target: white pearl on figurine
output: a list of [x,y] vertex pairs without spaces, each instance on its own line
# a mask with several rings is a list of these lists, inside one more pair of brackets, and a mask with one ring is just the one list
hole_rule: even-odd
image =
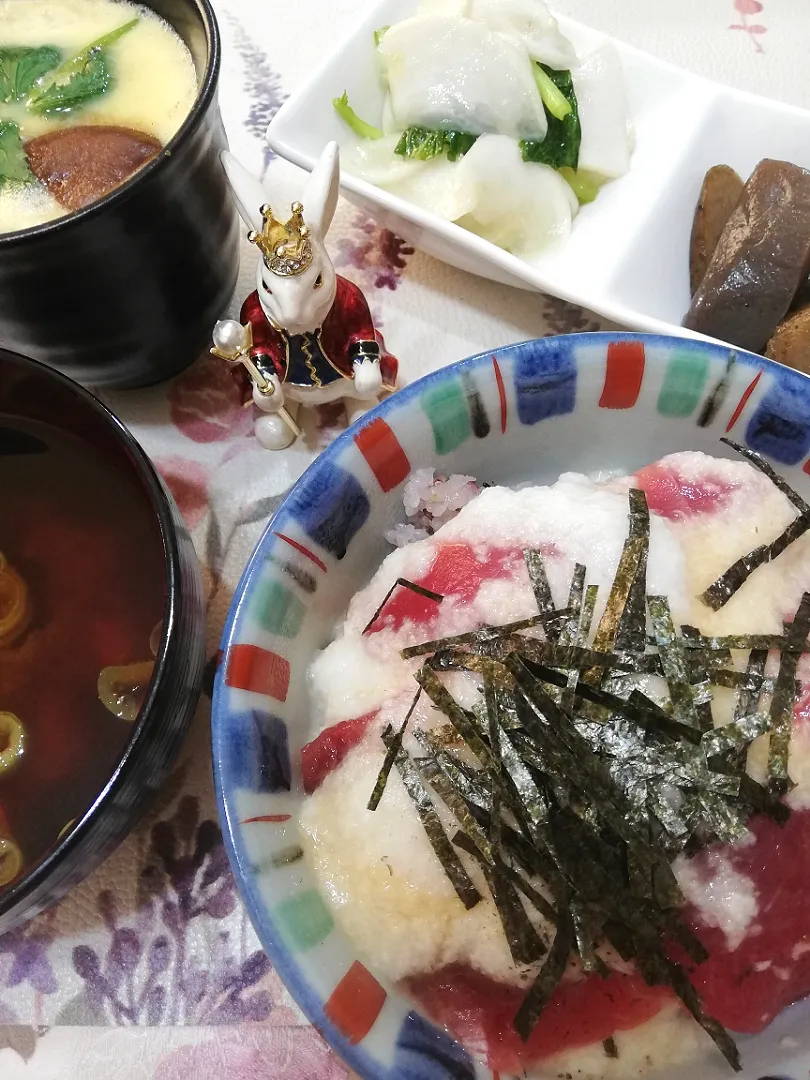
[[235,320],[221,320],[214,326],[213,339],[216,348],[225,353],[236,354],[247,346],[247,333],[242,324]]
[[255,436],[260,445],[266,450],[281,450],[291,445],[295,438],[295,434],[279,415],[262,415],[255,420],[254,425]]

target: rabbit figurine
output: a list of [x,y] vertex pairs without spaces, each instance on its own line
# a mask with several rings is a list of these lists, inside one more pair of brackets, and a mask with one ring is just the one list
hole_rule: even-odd
[[247,404],[252,400],[260,412],[255,421],[255,434],[260,444],[267,449],[284,449],[300,434],[295,414],[300,406],[314,406],[344,399],[360,407],[349,410],[355,415],[377,401],[382,393],[396,390],[397,359],[383,352],[364,295],[355,284],[337,275],[324,243],[338,199],[339,165],[338,144],[328,144],[308,180],[302,202],[293,203],[289,220],[279,221],[269,206],[264,187],[227,151],[221,158],[241,216],[250,229],[248,239],[262,252],[257,271],[257,289],[244,301],[239,322],[226,319],[215,324],[212,353],[230,362]]

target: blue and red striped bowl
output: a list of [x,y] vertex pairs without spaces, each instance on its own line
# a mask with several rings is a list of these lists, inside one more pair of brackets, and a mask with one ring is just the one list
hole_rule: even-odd
[[[401,489],[411,469],[429,467],[510,486],[522,481],[553,482],[561,472],[631,471],[673,451],[693,449],[725,457],[731,453],[718,439],[726,434],[767,456],[797,491],[810,498],[810,378],[762,358],[697,341],[644,335],[598,333],[539,339],[481,354],[431,374],[385,400],[342,435],[307,469],[269,525],[242,576],[225,628],[213,710],[213,751],[219,806],[233,871],[261,942],[303,1011],[363,1080],[491,1080],[493,1074],[422,1017],[393,987],[382,985],[359,960],[350,941],[336,928],[305,860],[286,861],[298,841],[298,817],[303,795],[299,751],[310,736],[305,674],[315,652],[328,644],[354,593],[365,585],[389,550],[383,532],[402,518]],[[791,1025],[780,1021],[741,1049],[753,1068],[744,1078],[775,1071],[807,1075],[810,1054],[779,1045],[791,1026],[802,1031],[807,1013],[801,1006]],[[708,1065],[702,1080],[716,1076]]]

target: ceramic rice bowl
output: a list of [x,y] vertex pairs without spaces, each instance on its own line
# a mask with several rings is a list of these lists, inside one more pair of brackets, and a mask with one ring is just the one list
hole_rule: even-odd
[[[213,708],[213,745],[216,785],[228,851],[237,880],[262,945],[304,1012],[362,1080],[492,1080],[493,1074],[450,1037],[423,1018],[399,991],[378,981],[359,960],[355,947],[333,922],[305,859],[275,866],[278,857],[298,843],[298,818],[303,799],[299,749],[312,737],[304,675],[315,654],[331,640],[354,593],[366,585],[390,549],[383,533],[403,517],[401,491],[411,470],[430,467],[504,485],[554,482],[561,472],[630,472],[667,454],[685,449],[732,457],[720,440],[724,434],[766,456],[798,492],[810,500],[810,378],[761,358],[699,341],[643,335],[600,333],[534,340],[482,354],[430,374],[384,401],[343,434],[308,468],[270,523],[239,584],[224,634]],[[761,1036],[738,1038],[748,1080],[777,1072],[781,1077],[806,1076],[810,1065],[809,1003],[788,1008]],[[696,1061],[702,1080],[724,1080],[729,1067],[708,1059]],[[675,1080],[676,1071],[656,1074],[656,1080]]]

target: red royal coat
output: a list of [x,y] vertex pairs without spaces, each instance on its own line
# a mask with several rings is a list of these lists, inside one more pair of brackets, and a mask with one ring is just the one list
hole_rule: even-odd
[[[335,300],[320,329],[310,334],[289,335],[272,327],[264,314],[256,291],[250,294],[242,306],[240,319],[243,324],[250,323],[254,343],[249,354],[261,369],[268,370],[270,363],[280,381],[302,386],[325,385],[339,378],[353,379],[353,360],[359,348],[361,353],[376,353],[378,347],[384,389],[393,391],[396,387],[398,360],[386,352],[381,336],[375,330],[367,302],[360,288],[347,279],[337,275]],[[233,370],[245,403],[251,400],[252,384],[245,368],[238,364]]]

